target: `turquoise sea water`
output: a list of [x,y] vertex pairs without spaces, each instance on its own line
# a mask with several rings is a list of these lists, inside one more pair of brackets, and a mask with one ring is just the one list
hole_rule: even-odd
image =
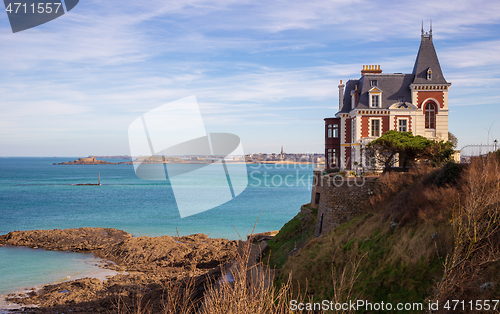
[[[135,236],[184,235],[203,232],[211,237],[235,239],[246,236],[259,218],[255,233],[279,229],[299,211],[301,205],[310,201],[310,186],[313,168],[309,165],[247,165],[249,180],[249,185],[243,193],[227,203],[196,215],[180,218],[173,193],[168,181],[149,181],[137,178],[131,165],[52,165],[56,163],[77,159],[71,158],[0,158],[0,235],[16,230],[23,230],[88,227],[107,227],[125,230]],[[15,278],[21,280],[26,273],[33,277],[28,264],[42,267],[37,273],[48,273],[61,267],[48,261],[52,259],[67,260],[68,265],[78,265],[73,258],[79,258],[79,253],[62,255],[41,253],[33,250],[15,251],[0,250],[0,293],[20,286],[11,282]],[[7,259],[15,255],[26,260],[27,268],[17,273],[18,269]],[[80,183],[97,183],[99,171],[101,175],[101,186],[75,186]],[[211,180],[207,177],[196,180]],[[47,254],[42,263],[42,254]],[[113,162],[121,161],[108,159]]]

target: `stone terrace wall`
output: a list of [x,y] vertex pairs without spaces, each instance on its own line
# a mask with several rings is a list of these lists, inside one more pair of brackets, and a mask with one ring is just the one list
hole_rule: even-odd
[[323,176],[315,172],[315,182],[312,190],[311,207],[318,208],[318,214],[315,232],[315,236],[327,233],[339,225],[350,220],[356,215],[361,212],[362,208],[368,203],[377,183],[376,177],[358,178],[343,178],[339,176]]

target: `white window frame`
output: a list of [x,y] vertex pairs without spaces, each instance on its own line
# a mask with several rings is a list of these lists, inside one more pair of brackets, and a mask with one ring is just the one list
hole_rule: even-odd
[[[370,133],[371,137],[380,137],[381,135],[381,128],[382,122],[380,118],[372,118],[374,119],[370,119]],[[378,135],[374,135],[373,133],[374,121],[378,121]]]
[[339,124],[333,124],[333,130],[332,132],[333,138],[338,138],[339,136]]
[[[408,132],[409,128],[408,119],[398,119],[398,131],[401,132]],[[401,121],[405,121],[405,125],[404,126],[406,130],[405,131],[401,131]]]
[[[377,93],[370,93],[369,104],[371,108],[381,108],[381,94]],[[373,103],[373,97],[377,97],[378,99],[378,104],[376,107]]]

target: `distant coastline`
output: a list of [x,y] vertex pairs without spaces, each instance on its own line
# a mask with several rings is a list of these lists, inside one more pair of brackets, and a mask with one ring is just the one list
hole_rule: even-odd
[[[129,164],[133,164],[134,161],[137,162],[149,164],[156,164],[160,163],[167,164],[210,164],[221,160],[217,158],[195,157],[187,157],[183,158],[175,157],[149,156],[151,157],[139,157],[133,161],[111,162],[97,159],[97,158],[118,159],[131,159],[131,156],[88,156],[90,157],[79,158],[73,161],[57,163],[53,165],[108,165]],[[226,163],[237,164],[241,164],[245,163],[250,164],[284,164],[288,165],[293,164],[316,164],[321,165],[325,163],[320,161],[320,162],[309,160],[296,159],[288,160],[254,160],[250,159],[244,160],[237,159],[233,160],[225,160]]]

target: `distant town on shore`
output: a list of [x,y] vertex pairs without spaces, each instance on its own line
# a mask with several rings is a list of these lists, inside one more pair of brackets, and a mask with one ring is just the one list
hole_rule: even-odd
[[[54,163],[56,165],[90,165],[129,164],[133,164],[133,162],[150,163],[180,164],[201,163],[213,163],[224,158],[224,162],[233,163],[267,163],[271,164],[278,163],[290,163],[313,164],[324,164],[325,161],[324,154],[314,153],[282,153],[258,153],[242,155],[218,156],[220,155],[196,155],[174,156],[141,156],[134,159],[130,156],[125,155],[113,156],[91,156],[78,159],[74,161]],[[101,159],[110,159],[125,160],[127,161],[113,162],[107,161]]]

